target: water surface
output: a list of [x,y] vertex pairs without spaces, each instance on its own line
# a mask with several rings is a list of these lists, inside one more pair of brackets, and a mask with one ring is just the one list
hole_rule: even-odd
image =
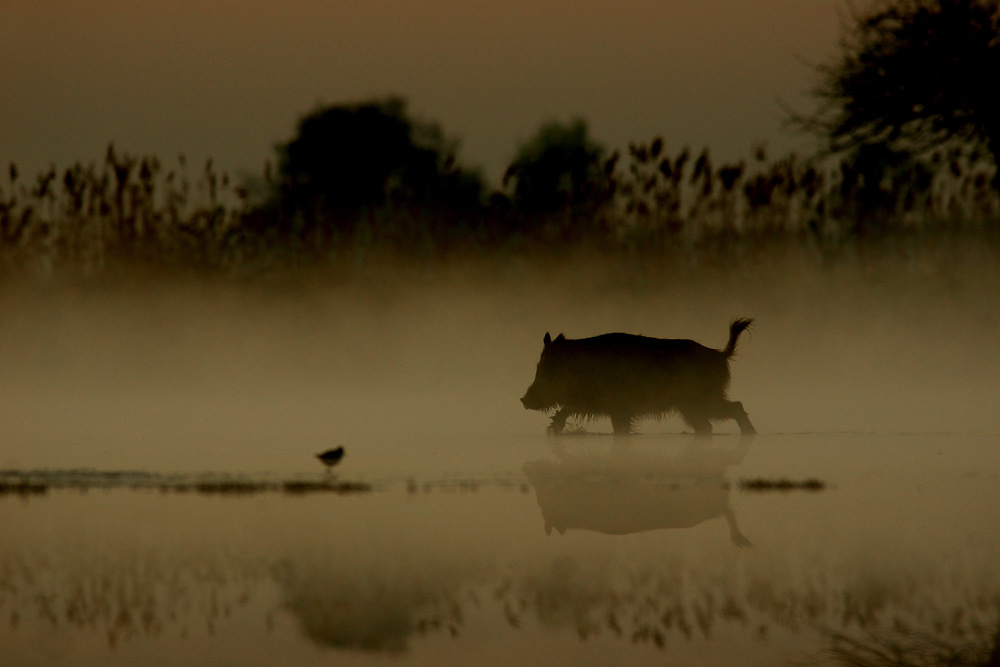
[[[3,664],[215,664],[219,662],[315,664],[459,664],[474,658],[491,664],[604,663],[661,664],[669,658],[705,664],[772,664],[793,658],[815,664],[831,657],[839,637],[905,642],[904,629],[989,653],[997,627],[1000,571],[997,563],[1000,477],[997,436],[818,434],[806,435],[717,436],[707,443],[688,435],[640,436],[626,442],[607,436],[468,441],[453,446],[503,448],[505,455],[488,470],[441,470],[431,462],[400,478],[330,479],[323,472],[294,478],[318,484],[289,491],[280,479],[258,475],[228,476],[246,484],[234,490],[203,476],[131,473],[114,476],[85,471],[4,472],[0,511],[7,538],[0,549],[0,649]],[[787,490],[755,490],[748,480],[821,481],[821,485]]]
[[[515,264],[493,274],[419,276],[356,287],[247,288],[194,286],[0,289],[0,665],[429,664],[842,664],[896,652],[931,665],[958,654],[965,664],[986,664],[1000,628],[1000,428],[995,378],[1000,374],[994,273],[973,265],[930,274],[819,271],[718,275],[654,286],[625,286],[573,272],[533,274]],[[742,401],[761,434],[747,441],[730,422],[709,439],[695,439],[678,419],[643,422],[638,437],[613,438],[607,420],[572,425],[566,437],[546,436],[547,415],[523,410],[517,400],[531,381],[545,331],[579,337],[616,330],[724,345],[730,318],[757,318],[733,365],[732,398]],[[327,473],[313,454],[342,444],[344,461]]]

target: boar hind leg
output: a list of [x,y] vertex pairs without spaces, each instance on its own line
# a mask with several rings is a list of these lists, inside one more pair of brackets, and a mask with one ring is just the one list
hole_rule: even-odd
[[711,435],[713,429],[710,420],[706,417],[698,416],[700,417],[685,417],[685,419],[692,427],[696,435]]
[[756,434],[756,430],[751,423],[746,412],[743,407],[742,403],[735,401],[724,401],[722,417],[734,419],[737,423],[740,429],[741,433],[745,435]]
[[555,413],[552,418],[550,425],[548,429],[551,434],[555,435],[559,435],[564,428],[568,417],[572,414],[571,411],[564,407]]
[[710,435],[713,431],[709,415],[702,410],[693,408],[689,406],[685,408],[678,408],[678,411],[683,419],[692,429],[696,435]]
[[630,415],[612,414],[611,417],[614,435],[629,435],[633,433],[632,428],[632,419]]

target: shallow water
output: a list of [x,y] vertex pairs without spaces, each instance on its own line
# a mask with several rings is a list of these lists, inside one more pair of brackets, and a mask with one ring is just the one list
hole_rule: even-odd
[[[248,295],[234,290],[88,293],[0,292],[0,628],[0,664],[498,664],[837,664],[896,650],[935,665],[932,653],[962,652],[967,664],[985,664],[1000,626],[1000,416],[995,412],[998,353],[993,282],[952,275],[944,282],[807,275],[792,283],[679,285],[658,292],[596,288],[581,300],[579,284],[510,281],[499,287],[456,280],[401,294],[323,290]],[[581,336],[615,329],[723,344],[729,316],[753,315],[758,324],[733,367],[732,397],[744,402],[761,435],[745,440],[730,422],[709,439],[694,438],[677,419],[641,423],[638,437],[612,438],[606,419],[572,426],[577,435],[546,436],[547,416],[522,410],[517,400],[531,380],[545,329]],[[327,473],[312,455],[342,443],[345,459]]]
[[[502,461],[468,475],[427,465],[405,478],[352,478],[353,491],[327,492],[348,478],[301,475],[295,479],[324,482],[308,492],[289,493],[270,477],[243,476],[261,487],[239,493],[189,484],[192,477],[130,474],[113,477],[84,471],[17,473],[36,490],[18,491],[8,470],[0,510],[6,537],[0,551],[0,659],[3,664],[284,664],[461,663],[474,658],[489,663],[663,664],[666,657],[704,664],[771,664],[788,659],[822,662],[840,633],[867,641],[898,636],[902,627],[989,653],[1000,609],[1000,526],[998,436],[819,434],[699,439],[686,435],[639,436],[626,441],[603,436],[466,441],[464,447],[503,448]],[[751,490],[749,480],[821,481],[819,489]]]

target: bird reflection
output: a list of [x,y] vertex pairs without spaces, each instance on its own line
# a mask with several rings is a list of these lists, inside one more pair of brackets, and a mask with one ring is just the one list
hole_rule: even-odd
[[729,489],[724,477],[728,468],[741,463],[752,443],[754,436],[744,436],[736,448],[707,447],[703,442],[693,443],[678,453],[671,454],[661,449],[640,448],[617,441],[610,450],[602,453],[578,452],[560,442],[553,446],[554,459],[527,462],[523,470],[535,492],[547,535],[554,530],[563,535],[567,530],[584,530],[613,535],[621,535],[654,530],[689,528],[718,517],[725,518],[732,543],[739,547],[748,547],[752,544],[741,532],[729,502]]

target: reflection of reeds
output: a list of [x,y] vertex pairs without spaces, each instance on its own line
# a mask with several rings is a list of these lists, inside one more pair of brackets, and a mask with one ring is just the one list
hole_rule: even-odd
[[[815,663],[866,666],[995,665],[1000,652],[997,629],[998,598],[994,571],[972,574],[946,559],[928,571],[903,564],[872,577],[868,570],[810,561],[786,571],[748,566],[736,568],[676,554],[642,564],[595,562],[568,554],[500,567],[476,563],[442,567],[434,561],[397,571],[392,554],[375,554],[370,578],[339,569],[340,548],[313,562],[297,549],[274,559],[187,548],[172,557],[161,545],[144,552],[129,548],[116,552],[96,543],[93,551],[75,550],[47,554],[18,550],[16,541],[0,550],[0,618],[9,619],[12,633],[25,624],[27,633],[79,630],[106,634],[110,649],[130,639],[182,636],[201,625],[210,634],[241,608],[275,585],[282,590],[282,608],[293,615],[307,638],[321,646],[389,653],[405,651],[412,636],[446,632],[456,637],[477,612],[492,610],[515,630],[525,628],[574,633],[581,641],[602,636],[663,649],[678,642],[733,636],[732,631],[763,638],[779,630],[814,635],[824,648]],[[272,628],[275,609],[264,607],[264,626]]]
[[229,622],[235,611],[248,606],[271,574],[266,565],[251,558],[223,557],[168,558],[153,552],[63,556],[53,557],[7,551],[0,556],[0,613],[14,631],[24,624],[29,632],[44,631],[49,636],[74,630],[104,635],[109,649],[113,652],[124,643],[141,638],[159,638],[173,634],[184,638],[202,628],[210,635],[215,633],[217,626]]
[[858,667],[946,667],[993,667],[1000,664],[1000,632],[981,627],[972,633],[961,633],[957,636],[912,628],[902,624],[889,631],[860,633],[827,631],[830,646],[825,652],[834,663]]

